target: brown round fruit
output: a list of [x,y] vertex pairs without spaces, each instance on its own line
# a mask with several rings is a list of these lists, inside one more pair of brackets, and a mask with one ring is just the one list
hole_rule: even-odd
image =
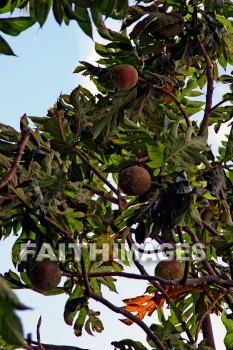
[[174,23],[170,24],[168,24],[158,30],[158,33],[164,38],[168,38],[166,39],[173,38],[177,35],[178,35],[183,31],[184,27],[184,21],[181,15],[177,13],[171,13],[166,15],[169,16],[173,17],[173,19],[175,19]]
[[136,69],[132,66],[128,64],[122,64],[117,66],[113,69],[112,76],[112,80],[114,85],[119,89],[123,90],[127,90],[132,88],[137,84],[138,80],[138,73]]
[[184,272],[184,267],[182,263],[179,260],[173,259],[169,260],[166,260],[160,261],[157,265],[155,269],[155,276],[158,277],[168,280],[181,279],[183,278]]
[[31,282],[34,287],[40,290],[45,291],[50,290],[57,287],[60,282],[61,278],[61,271],[56,262],[52,261],[46,261],[43,261],[35,263],[35,264],[30,271],[29,276]]
[[148,171],[145,169],[141,167],[137,166],[129,166],[121,171],[119,175],[119,186],[120,188],[125,194],[133,196],[137,196],[141,195],[147,191],[150,188],[151,184],[151,177]]

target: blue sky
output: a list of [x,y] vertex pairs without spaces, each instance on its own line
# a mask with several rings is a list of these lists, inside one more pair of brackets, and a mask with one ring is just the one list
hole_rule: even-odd
[[[42,30],[36,25],[15,38],[5,36],[18,57],[0,56],[0,74],[1,78],[0,93],[0,122],[19,129],[19,119],[25,113],[29,116],[45,116],[49,107],[53,105],[60,93],[70,93],[78,84],[82,84],[86,87],[91,86],[82,76],[72,73],[75,67],[79,64],[79,60],[93,61],[96,56],[94,52],[94,43],[80,31],[76,23],[71,22],[68,27],[64,25],[60,28],[51,15]],[[22,302],[34,309],[19,313],[24,325],[25,335],[32,332],[34,340],[36,339],[36,326],[39,316],[42,315],[41,338],[42,342],[60,345],[74,345],[93,350],[102,349],[110,349],[111,341],[127,338],[144,341],[145,337],[144,333],[136,326],[127,327],[118,321],[119,317],[110,311],[106,313],[106,308],[95,302],[91,302],[91,309],[101,311],[101,317],[106,331],[91,338],[84,330],[82,338],[76,338],[73,334],[72,327],[67,326],[63,320],[63,310],[67,296],[45,297],[37,293],[26,291],[18,291],[17,293]],[[119,295],[105,291],[105,295],[118,304],[122,306],[122,299],[139,295],[144,293],[147,283],[140,281],[134,282],[124,279],[118,283]],[[0,272],[2,273],[13,267],[11,263],[11,247],[15,237],[6,240],[0,244]],[[216,322],[215,331],[220,339],[218,350],[222,344],[222,338],[220,324]],[[149,272],[153,273],[154,266],[150,263],[147,267]],[[153,315],[150,321],[156,322],[156,316]]]

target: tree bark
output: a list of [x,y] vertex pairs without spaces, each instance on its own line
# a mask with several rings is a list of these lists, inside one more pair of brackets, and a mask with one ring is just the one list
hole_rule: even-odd
[[210,347],[214,350],[216,350],[216,348],[213,333],[212,325],[211,321],[210,316],[211,315],[207,314],[203,321],[202,325],[203,337],[206,341],[206,343],[205,345]]

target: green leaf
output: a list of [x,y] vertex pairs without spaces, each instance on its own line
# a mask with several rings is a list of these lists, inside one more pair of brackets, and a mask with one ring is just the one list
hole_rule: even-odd
[[216,14],[216,19],[222,24],[226,27],[229,33],[233,33],[233,26],[232,21],[229,20],[218,14]]
[[115,341],[111,343],[115,348],[115,350],[117,349],[124,350],[130,349],[131,350],[147,350],[147,349],[142,343],[138,341],[134,341],[131,339],[124,339],[120,341]]
[[75,321],[73,329],[74,327],[74,334],[78,337],[82,335],[82,329],[84,325],[86,317],[87,317],[87,310],[84,306],[79,312],[79,314],[76,320]]
[[9,55],[16,56],[15,54],[9,45],[1,35],[0,36],[0,54]]
[[227,142],[225,151],[225,155],[223,161],[224,162],[231,160],[233,157],[233,125],[232,123],[231,128],[230,133],[229,133]]
[[85,325],[85,329],[86,331],[89,335],[93,335],[93,333],[91,332],[95,331],[99,333],[103,331],[104,328],[102,323],[100,319],[97,317],[100,313],[99,312],[95,312],[89,309],[88,312],[89,319],[87,321]]
[[208,165],[208,161],[202,153],[208,150],[207,143],[207,134],[200,136],[193,136],[193,127],[187,128],[185,132],[179,131],[179,123],[174,123],[171,128],[168,132],[168,136],[165,145],[164,150],[163,169],[164,173],[168,173],[170,168],[170,171],[174,171],[175,168],[177,172],[178,171],[182,171],[191,167],[196,163],[199,164],[203,163]]
[[50,10],[51,4],[51,0],[41,0],[39,1],[35,0],[34,3],[35,18],[36,18],[40,25],[41,28],[44,24],[48,16]]
[[226,350],[232,350],[233,348],[233,320],[227,318],[227,316],[225,312],[223,312],[222,315],[221,319],[226,329],[227,333],[224,339],[224,343],[226,347]]
[[31,17],[25,17],[21,16],[23,17],[5,18],[1,18],[0,21],[0,31],[4,32],[4,33],[9,35],[16,36],[20,34],[23,31],[27,29],[37,22]]
[[0,277],[0,299],[13,306],[15,309],[20,310],[25,310],[30,309],[20,302],[18,298],[11,290],[4,278]]
[[92,31],[92,27],[91,20],[89,14],[89,13],[86,8],[78,6],[75,6],[75,13],[78,14],[79,17],[81,17],[81,20],[78,20],[78,24],[85,34],[89,36],[91,38],[93,38]]
[[[151,160],[151,161],[146,164],[153,169],[155,169],[154,174],[155,175],[157,175],[159,171],[159,169],[163,163],[164,151],[165,146],[161,143],[159,143],[158,146],[154,146],[150,145],[147,146],[148,150],[148,154]],[[157,172],[156,170],[157,168]]]
[[0,277],[0,334],[7,343],[16,345],[25,346],[25,342],[23,334],[23,330],[21,322],[19,318],[15,313],[14,309],[25,310],[29,308],[25,306],[18,300],[16,295],[12,292],[10,288],[2,277]]
[[61,25],[61,24],[63,20],[63,15],[62,0],[53,0],[53,4],[52,6],[54,17],[58,24]]
[[1,299],[0,300],[0,334],[3,338],[4,340],[10,344],[12,344],[21,346],[25,346],[25,342],[23,334],[23,328],[20,320],[19,317],[15,314],[13,306],[5,301]]

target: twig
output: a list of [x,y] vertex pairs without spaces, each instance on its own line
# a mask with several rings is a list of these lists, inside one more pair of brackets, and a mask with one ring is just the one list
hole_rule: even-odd
[[228,100],[230,99],[226,98],[224,99],[216,104],[216,105],[212,107],[210,111],[211,111],[212,114],[213,111],[214,110],[218,107],[224,103],[230,101]]
[[[198,323],[197,330],[196,328],[195,340],[197,343],[199,333],[201,328],[201,326],[205,318],[209,315],[211,311],[215,306],[218,301],[224,297],[224,293],[221,293],[212,303],[205,312],[200,319]],[[207,344],[205,345],[211,346],[213,345]],[[214,348],[215,350],[215,347]]]
[[164,346],[160,340],[150,329],[143,321],[136,316],[121,307],[118,307],[107,300],[101,296],[93,292],[90,286],[89,280],[86,271],[85,264],[83,258],[81,258],[81,265],[83,276],[83,278],[87,294],[87,296],[99,302],[107,307],[114,312],[122,315],[129,319],[133,322],[137,324],[147,335],[149,339],[153,341],[157,346],[159,350],[171,350]]
[[184,273],[183,277],[180,282],[183,286],[185,286],[187,282],[189,273],[190,262],[189,261],[185,261],[185,266]]
[[[217,275],[215,271],[212,267],[207,259],[205,259],[201,260],[201,261],[210,275]],[[186,226],[184,229],[190,236],[192,240],[193,243],[201,243],[198,239],[196,235],[190,228]]]
[[37,338],[38,348],[41,350],[45,350],[45,349],[41,343],[40,334],[40,330],[42,319],[40,315],[37,325]]
[[53,220],[46,216],[44,216],[40,219],[42,219],[48,223],[58,231],[58,232],[63,233],[61,234],[69,240],[69,241],[74,243],[75,241],[69,232],[64,229],[56,224]]
[[88,167],[106,184],[118,197],[118,192],[116,188],[104,177],[96,167],[92,165],[89,161],[79,150],[75,149],[74,148],[73,152],[78,155],[81,160],[86,164],[88,165]]
[[183,235],[182,228],[181,226],[177,226],[177,231],[180,242],[180,243],[184,243]]
[[190,330],[187,325],[185,321],[181,319],[181,322],[183,330],[185,331],[188,337],[191,344],[195,344],[195,341],[192,335]]
[[203,220],[202,219],[202,224],[205,229],[215,236],[221,236],[221,234],[217,231],[205,221]]
[[200,127],[199,135],[203,135],[206,131],[208,127],[208,125],[212,110],[212,103],[214,86],[214,82],[213,69],[212,62],[201,41],[200,37],[197,34],[196,38],[196,42],[199,49],[206,63],[206,67],[207,85],[206,101],[205,108],[204,116]]
[[[154,281],[152,279],[151,282],[161,293],[164,297],[167,303],[169,304],[170,299],[168,295],[164,289],[160,284],[156,282],[156,278]],[[135,257],[134,251],[133,253],[133,260],[135,265],[138,269],[142,275],[144,275],[149,276],[149,275],[145,269]],[[131,250],[133,243],[134,243],[132,238],[130,234],[127,237],[127,242]]]
[[190,127],[191,125],[189,118],[189,116],[186,111],[184,107],[182,105],[178,98],[171,92],[162,87],[159,88],[155,87],[164,93],[168,95],[173,99],[177,106],[180,111],[184,117],[184,118],[186,122],[187,127]]
[[118,204],[118,202],[117,198],[114,197],[109,194],[108,194],[101,190],[99,190],[91,186],[87,185],[84,185],[81,187],[87,189],[94,194],[96,194],[100,196],[108,201],[109,201],[115,204]]
[[[203,288],[205,293],[209,299],[212,303],[216,300],[215,299],[211,293],[211,292],[208,286],[204,285],[203,284]],[[218,302],[214,305],[216,305],[216,307],[220,312],[221,314],[223,311],[223,309],[219,303]]]
[[17,169],[17,167],[21,159],[25,148],[29,139],[30,135],[30,129],[26,129],[26,130],[22,132],[22,136],[20,141],[18,145],[17,154],[14,160],[10,169],[3,177],[0,182],[0,189],[7,185],[14,175]]

